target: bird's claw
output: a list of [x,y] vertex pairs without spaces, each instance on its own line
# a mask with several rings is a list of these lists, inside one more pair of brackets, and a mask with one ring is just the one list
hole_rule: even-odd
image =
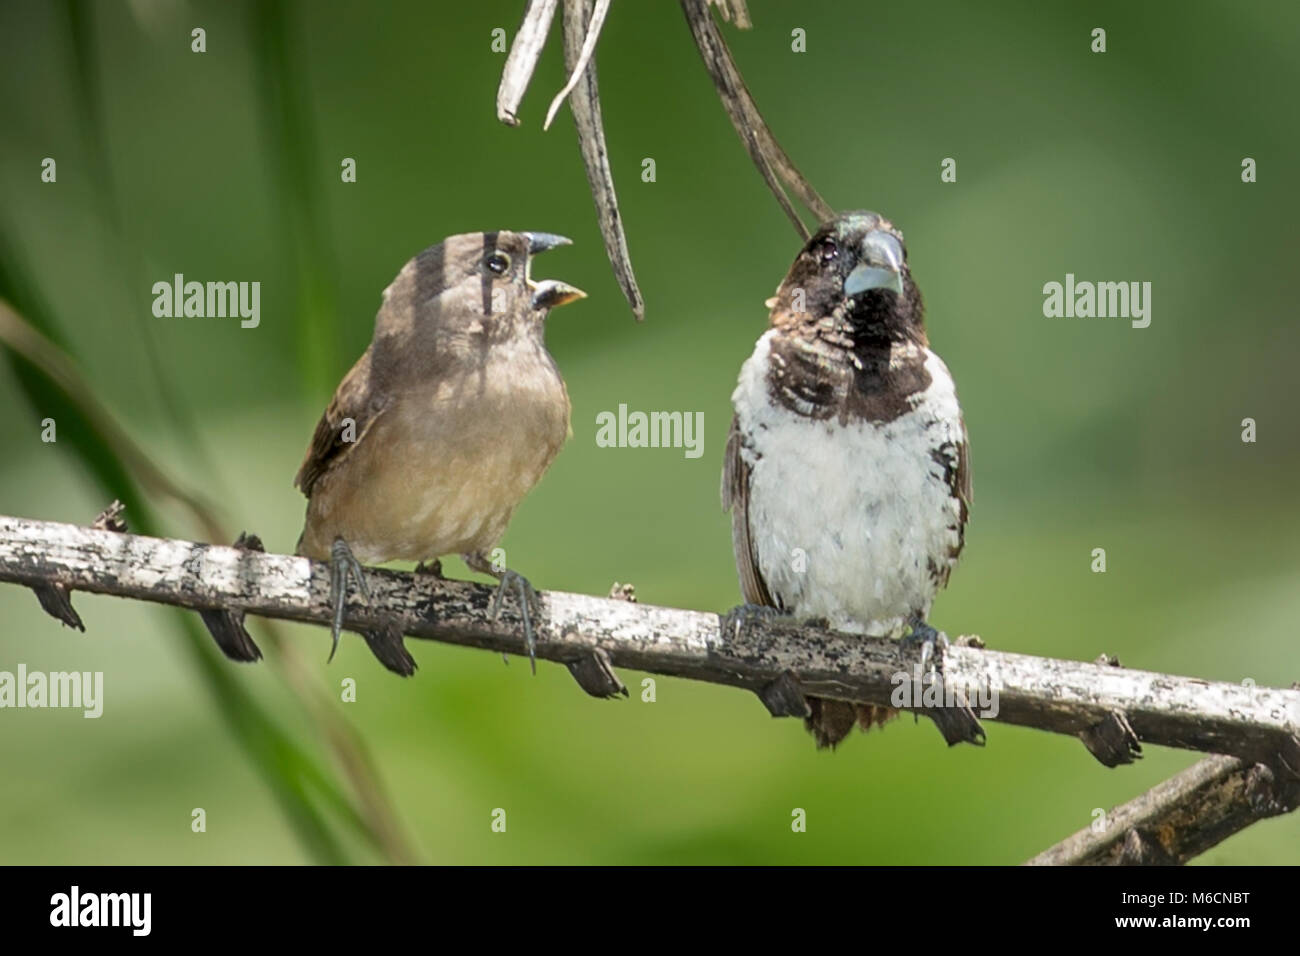
[[523,625],[524,635],[532,673],[536,675],[536,635],[533,627],[531,611],[537,604],[538,599],[536,591],[527,579],[513,570],[506,569],[499,576],[497,589],[491,607],[491,614],[494,622],[498,619],[503,605],[507,589],[512,587],[517,593]]
[[943,686],[943,665],[944,653],[951,645],[949,637],[918,618],[912,622],[912,632],[900,640],[905,649],[915,649],[919,652],[921,673],[927,675],[940,685],[940,705],[924,707],[924,712],[933,720],[949,746],[965,741],[982,747],[985,742],[985,731],[964,697],[959,698],[953,706],[944,706],[942,702],[947,696],[947,691]]
[[933,676],[940,671],[944,653],[950,645],[949,637],[921,620],[917,620],[912,623],[911,633],[901,639],[901,643],[905,649],[918,650],[922,672]]
[[370,596],[361,566],[342,537],[334,539],[331,549],[330,574],[331,578],[331,599],[333,606],[333,614],[331,630],[332,646],[328,660],[332,661],[337,649],[343,624],[347,593],[347,580],[350,575],[363,598],[368,601]]

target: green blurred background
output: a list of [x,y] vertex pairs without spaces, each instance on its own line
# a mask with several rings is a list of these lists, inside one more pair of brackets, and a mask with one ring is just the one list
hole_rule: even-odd
[[[717,489],[731,388],[799,242],[747,159],[703,71],[677,3],[616,2],[597,52],[609,149],[648,320],[635,326],[607,265],[567,109],[547,134],[539,124],[563,77],[557,25],[514,130],[495,120],[494,97],[505,55],[491,51],[492,29],[517,30],[523,3],[5,3],[0,11],[0,266],[83,368],[87,383],[161,467],[214,502],[227,527],[259,532],[270,550],[292,551],[304,506],[291,478],[331,388],[368,342],[380,292],[412,254],[454,232],[538,228],[576,239],[535,270],[583,286],[591,298],[554,315],[547,336],[573,397],[573,440],[516,516],[503,545],[536,586],[604,595],[614,580],[634,582],[640,601],[721,612],[740,599]],[[956,374],[972,439],[976,498],[963,562],[932,616],[949,633],[979,633],[996,649],[1081,659],[1111,652],[1128,666],[1278,687],[1300,678],[1294,626],[1300,606],[1295,290],[1300,6],[1283,2],[1146,4],[751,2],[752,32],[722,26],[761,110],[796,163],[836,208],[876,208],[905,229],[934,344]],[[656,699],[612,702],[589,700],[562,669],[411,640],[421,670],[405,682],[385,672],[352,634],[329,667],[324,629],[285,626],[309,673],[366,742],[418,859],[459,863],[1018,863],[1194,761],[1196,755],[1149,746],[1138,765],[1106,771],[1070,738],[991,724],[988,747],[947,750],[932,726],[903,721],[820,754],[796,721],[772,721],[751,694],[661,677]],[[321,812],[341,847],[333,857],[306,840],[275,749],[258,759],[223,711],[244,694],[337,781],[336,760],[274,661],[251,667],[212,660],[167,608],[79,594],[87,635],[62,629],[24,588],[0,586],[0,669],[104,671],[105,716],[94,722],[73,711],[0,711],[0,863],[383,861],[336,806]],[[0,513],[84,523],[108,501],[91,468],[94,438],[61,419],[58,444],[41,443],[42,394],[0,365]],[[261,280],[261,327],[243,331],[233,319],[154,319],[149,286],[178,272],[197,280]],[[1151,281],[1153,322],[1043,318],[1041,287],[1070,271],[1080,279]],[[705,412],[705,453],[596,447],[595,415],[619,406]],[[1206,863],[1300,863],[1300,816],[1260,823],[1201,858]],[[157,499],[157,530],[199,535],[184,511]],[[1094,26],[1107,28],[1108,53],[1089,52]],[[358,182],[339,182],[342,157],[357,159]],[[1240,182],[1244,156],[1258,160],[1258,183]],[[957,159],[958,182],[940,183],[942,158]],[[1094,547],[1107,549],[1108,573],[1089,572]],[[39,182],[45,156],[57,159],[57,184]],[[1242,418],[1258,420],[1258,443],[1241,442]],[[191,808],[207,810],[207,833],[190,832]],[[808,811],[808,833],[791,833],[792,808]],[[192,28],[207,30],[207,53],[190,52]],[[492,809],[508,811],[507,833],[490,831]],[[792,28],[807,30],[807,53],[791,52]],[[356,703],[338,701],[346,677],[358,683]],[[656,160],[657,182],[640,181],[644,157]]]

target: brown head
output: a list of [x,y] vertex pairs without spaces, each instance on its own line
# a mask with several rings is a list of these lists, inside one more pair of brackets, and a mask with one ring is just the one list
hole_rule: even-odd
[[534,281],[529,274],[534,255],[570,243],[570,239],[548,233],[493,231],[452,236],[409,260],[383,294],[383,302],[376,317],[371,356],[374,374],[400,377],[406,368],[413,374],[457,360],[471,360],[493,346],[524,338],[542,342],[544,320],[551,309],[586,296],[581,290],[557,280]]
[[822,225],[800,251],[774,298],[769,301],[773,325],[795,334],[812,335],[852,347],[878,347],[905,341],[926,345],[921,294],[911,276],[903,234],[889,221],[873,212],[857,211],[842,214]]

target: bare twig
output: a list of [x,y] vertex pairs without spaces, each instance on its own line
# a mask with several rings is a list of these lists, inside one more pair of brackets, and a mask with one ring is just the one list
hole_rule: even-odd
[[1256,821],[1295,810],[1300,803],[1300,750],[1293,745],[1288,759],[1285,755],[1272,763],[1252,763],[1228,756],[1210,756],[1132,801],[1114,809],[1090,826],[1027,861],[1027,865],[1163,865],[1184,863]]
[[[568,54],[568,44],[569,29],[566,25],[566,66],[570,71],[570,75],[565,85],[553,99],[547,112],[543,125],[543,130],[549,129],[557,112],[567,96],[576,86],[591,60],[602,28],[610,6],[610,0],[595,0],[594,8],[590,14],[581,43],[577,48],[577,55],[571,58]],[[566,24],[570,19],[577,21],[578,17],[570,17],[566,6]],[[584,2],[583,10],[588,7]],[[579,9],[575,4],[574,11]]]
[[[600,107],[595,60],[589,59],[580,74],[581,78],[573,90],[570,102],[587,176],[597,211],[605,247],[612,267],[637,321],[644,320],[645,304],[633,273],[607,153]],[[592,21],[591,0],[565,0],[564,21],[565,59],[567,68],[576,72],[583,56],[588,23]]]
[[[921,678],[915,653],[892,640],[855,636],[774,620],[755,620],[731,627],[719,615],[560,592],[542,592],[535,620],[539,658],[567,664],[599,650],[616,666],[761,691],[774,680],[791,677],[804,694],[927,712],[921,701],[900,699]],[[975,701],[994,693],[991,719],[1076,736],[1121,712],[1143,742],[1237,756],[1254,763],[1294,754],[1300,723],[1300,691],[1242,686],[1100,665],[953,646],[943,653],[943,682]],[[0,517],[0,579],[27,585],[58,582],[71,589],[140,599],[200,610],[218,608],[328,625],[331,615],[328,565],[301,558],[171,539],[161,539],[13,517]],[[496,622],[488,609],[493,590],[485,586],[371,568],[366,572],[371,599],[348,604],[348,627],[373,628],[393,619],[411,636],[517,654],[526,652],[520,622],[509,601]]]
[[734,127],[763,178],[803,239],[807,239],[809,232],[793,209],[777,181],[782,181],[803,203],[821,223],[833,217],[834,211],[803,176],[782,148],[760,114],[720,33],[710,14],[708,0],[681,0],[682,8],[702,58]]
[[498,91],[496,104],[498,120],[512,126],[519,126],[518,112],[520,104],[534,71],[558,5],[558,0],[530,0],[523,21],[509,52]]
[[[550,104],[543,126],[549,128],[566,97],[571,104],[586,172],[610,263],[638,322],[644,318],[644,302],[633,272],[609,163],[600,108],[594,54],[611,0],[564,0],[564,41],[567,82]],[[702,58],[731,121],[762,178],[802,240],[811,234],[786,193],[787,187],[821,223],[833,217],[833,210],[794,165],[762,118],[711,15],[710,6],[716,6],[722,19],[747,29],[751,24],[745,0],[681,0],[683,10]],[[518,125],[518,108],[534,71],[558,0],[531,0],[504,67],[497,98],[497,118],[510,125]]]
[[717,8],[720,16],[724,21],[733,22],[739,29],[751,29],[752,23],[747,8],[746,0],[707,0],[711,5]]

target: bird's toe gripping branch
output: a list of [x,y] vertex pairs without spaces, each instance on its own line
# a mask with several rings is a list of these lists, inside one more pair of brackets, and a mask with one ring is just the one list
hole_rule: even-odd
[[507,591],[513,591],[517,596],[523,627],[526,646],[532,671],[536,674],[536,636],[533,624],[533,617],[540,609],[536,591],[527,578],[508,568],[503,568],[492,562],[484,553],[471,553],[461,556],[472,570],[495,577],[498,584],[490,609],[492,619],[495,623],[499,618]]
[[[528,579],[513,570],[495,565],[484,554],[466,554],[463,558],[471,569],[497,578],[498,585],[489,610],[494,621],[498,620],[508,593],[513,593],[517,598],[531,670],[536,675],[536,658],[537,638],[534,621],[540,618],[541,608],[537,592]],[[582,689],[591,696],[603,699],[628,695],[628,690],[614,671],[608,654],[599,647],[565,662],[567,668]]]
[[963,694],[954,689],[949,705],[949,688],[944,684],[943,671],[944,653],[951,644],[947,636],[919,618],[913,621],[911,633],[901,639],[902,646],[918,653],[921,674],[938,683],[938,705],[924,706],[921,711],[932,719],[949,746],[964,742],[982,746],[987,742],[984,728]]
[[[347,594],[347,584],[350,577],[363,598],[368,601],[370,596],[362,567],[343,538],[337,537],[331,546],[330,579],[333,614],[331,625],[332,646],[329,661],[335,655],[343,625]],[[411,676],[416,669],[416,663],[404,646],[402,629],[394,622],[388,622],[380,627],[360,631],[372,653],[387,669],[402,676]]]
[[534,614],[539,608],[539,602],[536,591],[527,578],[508,568],[499,573],[497,589],[492,604],[491,611],[493,620],[498,621],[507,590],[513,590],[516,595],[522,620],[525,639],[532,672],[536,674],[536,635],[532,621]]
[[330,574],[330,593],[333,610],[331,631],[332,645],[329,658],[331,662],[337,650],[342,629],[347,595],[347,581],[350,574],[362,597],[369,601],[369,591],[364,576],[362,567],[343,538],[339,537],[334,540],[331,549]]

